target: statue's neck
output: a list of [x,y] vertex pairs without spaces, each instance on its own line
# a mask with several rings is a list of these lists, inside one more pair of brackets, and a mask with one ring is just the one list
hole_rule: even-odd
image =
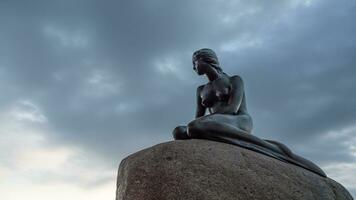
[[213,81],[222,76],[222,74],[217,71],[217,70],[213,68],[206,73],[205,74],[210,82]]

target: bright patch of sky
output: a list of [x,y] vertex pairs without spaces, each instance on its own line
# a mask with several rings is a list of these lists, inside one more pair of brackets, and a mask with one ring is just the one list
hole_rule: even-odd
[[110,199],[114,198],[115,173],[113,169],[109,169],[105,166],[101,166],[100,159],[96,159],[89,155],[84,151],[77,147],[62,145],[58,146],[54,146],[47,138],[49,134],[45,124],[47,123],[43,114],[39,113],[36,106],[31,101],[22,101],[18,103],[26,109],[20,109],[17,107],[7,113],[2,113],[0,117],[0,199],[18,200],[23,199],[35,200],[60,199],[76,200],[79,199],[90,199],[94,200],[103,198]]

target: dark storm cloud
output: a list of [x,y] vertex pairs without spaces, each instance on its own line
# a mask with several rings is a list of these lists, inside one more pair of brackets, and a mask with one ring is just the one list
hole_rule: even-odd
[[[262,37],[266,44],[260,48],[252,49],[246,54],[242,53],[237,59],[236,65],[248,65],[244,72],[249,79],[248,83],[250,98],[254,115],[258,122],[256,132],[265,133],[277,136],[289,143],[302,143],[306,140],[313,140],[317,141],[319,137],[329,131],[336,131],[355,124],[356,99],[353,90],[356,83],[355,75],[356,71],[355,65],[356,45],[353,35],[356,30],[356,26],[352,22],[354,5],[349,2],[345,5],[334,2],[326,4],[321,3],[312,8],[304,9],[296,13],[292,13],[288,20],[280,22],[274,27],[267,28]],[[330,10],[326,15],[325,10]]]
[[[0,69],[2,95],[0,99],[2,106],[20,99],[30,99],[39,105],[48,119],[52,130],[52,137],[59,143],[70,143],[101,152],[111,158],[119,152],[128,152],[136,148],[170,139],[170,132],[178,123],[186,123],[193,118],[195,87],[204,81],[193,73],[190,56],[195,49],[209,47],[216,49],[225,70],[230,74],[241,74],[245,80],[249,107],[255,123],[255,134],[261,137],[280,140],[291,146],[307,148],[304,141],[317,141],[324,133],[356,124],[354,90],[356,70],[355,63],[356,43],[354,36],[356,25],[352,22],[356,14],[352,11],[356,5],[353,1],[331,2],[316,2],[307,7],[292,1],[250,1],[246,3],[231,1],[188,1],[70,1],[21,3],[13,1],[1,1],[0,6],[0,43]],[[353,159],[341,140],[330,145],[318,144],[319,149],[333,148],[335,153],[322,156],[323,152],[313,149],[301,153],[324,163],[337,159],[348,160]]]

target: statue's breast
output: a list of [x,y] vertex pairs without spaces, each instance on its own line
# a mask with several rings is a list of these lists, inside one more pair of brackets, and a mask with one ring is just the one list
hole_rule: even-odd
[[214,81],[205,85],[200,94],[202,101],[202,105],[206,107],[212,107],[216,102],[221,101],[227,101],[229,98],[229,85],[225,84],[223,83],[225,82],[218,81]]

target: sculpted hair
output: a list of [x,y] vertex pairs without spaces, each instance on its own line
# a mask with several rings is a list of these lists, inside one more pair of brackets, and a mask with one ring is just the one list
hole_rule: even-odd
[[218,58],[215,52],[212,50],[208,48],[203,48],[194,52],[193,54],[192,61],[194,65],[194,61],[198,59],[202,59],[206,62],[210,64],[217,70],[220,72],[223,72],[222,69],[219,64]]

